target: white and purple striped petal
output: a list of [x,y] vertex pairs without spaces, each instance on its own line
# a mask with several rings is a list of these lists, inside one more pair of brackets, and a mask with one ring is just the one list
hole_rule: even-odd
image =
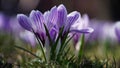
[[65,24],[65,31],[69,31],[67,30],[70,29],[71,25],[73,25],[77,20],[80,16],[79,12],[75,11],[73,12],[72,12],[68,15],[67,16],[67,20]]
[[18,21],[22,27],[26,29],[27,30],[32,31],[32,27],[31,22],[27,16],[23,14],[18,14],[17,17]]
[[67,18],[67,11],[64,5],[62,4],[60,5],[59,5],[57,9],[58,15],[58,22],[57,20],[58,28],[64,27],[63,26],[65,25]]
[[35,32],[39,32],[44,31],[44,25],[43,25],[45,21],[44,22],[44,18],[41,12],[33,10],[32,10],[30,14],[30,18],[32,23],[32,27]]
[[[47,19],[47,22],[46,21],[48,29],[51,29],[53,26],[57,24],[57,18],[58,18],[57,7],[56,6],[51,9],[48,13],[46,13],[46,17],[44,17],[46,19],[46,17],[49,18]],[[48,16],[48,17],[47,16]]]
[[71,27],[70,31],[72,32],[73,30],[73,32],[84,33],[91,33],[95,30],[91,28],[88,26],[89,21],[88,18],[88,16],[87,15],[83,15],[83,17],[78,19],[76,22],[77,23],[74,23]]
[[54,28],[52,28],[49,33],[50,33],[50,36],[53,41],[55,41],[56,38],[58,33],[56,29]]

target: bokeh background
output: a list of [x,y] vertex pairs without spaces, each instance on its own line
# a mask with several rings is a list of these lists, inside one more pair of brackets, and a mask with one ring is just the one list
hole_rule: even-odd
[[91,18],[95,18],[103,20],[110,20],[114,21],[119,20],[120,15],[119,11],[120,7],[119,8],[120,1],[118,0],[113,0],[115,1],[111,0],[34,0],[36,1],[32,0],[0,0],[0,11],[6,14],[11,15],[16,15],[18,13],[24,13],[28,14],[31,10],[35,9],[39,10],[43,12],[49,9],[55,5],[58,5],[62,3],[63,4],[67,7],[67,9],[69,12],[74,10],[79,11],[82,13],[80,14],[87,13],[90,17]]

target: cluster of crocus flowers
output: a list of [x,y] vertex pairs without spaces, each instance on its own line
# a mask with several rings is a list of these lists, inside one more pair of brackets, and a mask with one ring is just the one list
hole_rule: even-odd
[[26,15],[22,14],[18,14],[17,17],[19,22],[22,27],[29,31],[34,32],[34,34],[36,34],[38,36],[44,46],[45,42],[45,41],[47,37],[46,27],[50,35],[50,39],[51,37],[52,41],[56,41],[57,36],[58,38],[58,33],[59,33],[61,28],[63,28],[63,33],[62,33],[63,35],[62,36],[67,33],[73,32],[82,33],[89,33],[93,32],[93,29],[89,27],[88,28],[88,24],[87,15],[85,15],[82,17],[81,17],[79,12],[75,11],[71,12],[72,13],[67,14],[67,11],[64,5],[62,4],[57,7],[56,6],[54,7],[49,11],[46,11],[43,15],[40,11],[36,10],[37,11],[33,10],[32,10],[28,18]]
[[[117,23],[112,21],[105,20],[103,21],[104,20],[99,20],[91,19],[90,22],[91,23],[90,26],[94,29],[94,33],[93,31],[92,33],[87,35],[86,38],[87,42],[90,42],[91,43],[96,41],[97,42],[101,43],[109,40],[110,41],[111,41],[116,42],[117,40],[117,36],[115,30],[116,32],[116,26],[118,29],[119,25],[118,23],[117,25],[118,21]],[[111,43],[112,43],[113,42],[111,42]]]
[[[61,60],[59,59],[63,56],[59,57],[57,56],[63,55],[64,50],[72,38],[74,38],[75,35],[79,35],[79,33],[84,33],[82,34],[89,33],[93,32],[93,29],[88,26],[88,16],[86,14],[81,17],[80,13],[76,11],[74,11],[68,14],[66,9],[64,5],[62,4],[60,5],[58,7],[54,6],[50,11],[46,11],[43,15],[40,11],[36,10],[32,10],[29,16],[29,17],[23,14],[18,14],[17,17],[19,24],[25,29],[32,32],[36,37],[38,41],[38,42],[40,45],[41,50],[43,54],[44,59],[46,62],[52,60],[53,62],[53,60],[57,61],[55,60]],[[46,53],[44,51],[44,47],[43,47],[44,45],[47,51]],[[50,58],[45,58],[47,57],[44,55],[48,55],[46,56]],[[47,48],[48,47],[50,48]]]

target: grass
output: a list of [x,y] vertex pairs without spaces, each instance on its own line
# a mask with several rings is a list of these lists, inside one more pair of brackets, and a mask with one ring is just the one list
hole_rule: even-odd
[[[27,44],[22,42],[23,41],[17,40],[18,41],[12,40],[12,37],[7,36],[3,34],[1,35],[0,36],[0,66],[1,66],[0,68],[12,68],[16,67],[25,68],[47,68],[45,67],[50,68],[118,68],[120,67],[119,63],[120,65],[120,53],[119,55],[120,51],[120,47],[119,44],[118,44],[114,46],[107,46],[99,44],[100,45],[94,45],[88,44],[84,46],[83,52],[83,56],[81,62],[78,64],[76,60],[74,61],[70,61],[74,59],[71,54],[73,54],[75,53],[74,50],[74,46],[70,45],[72,44],[70,43],[69,42],[71,50],[67,55],[67,49],[66,50],[65,49],[66,53],[62,53],[64,54],[64,58],[63,59],[60,55],[61,59],[60,57],[61,60],[58,59],[55,61],[51,61],[47,64],[42,61],[38,58],[35,57],[29,53],[22,51],[24,50],[15,49],[13,48],[14,46],[11,47],[11,45],[14,45],[19,43],[20,46],[30,51],[36,55],[40,57],[42,57],[41,51],[39,50],[39,46],[34,47],[34,48]],[[64,59],[64,61],[60,61],[62,60]],[[57,62],[56,61],[59,61],[59,63]],[[7,43],[7,44],[4,43],[8,42]],[[70,54],[71,55],[71,59],[70,56]],[[67,58],[68,57],[70,58]]]

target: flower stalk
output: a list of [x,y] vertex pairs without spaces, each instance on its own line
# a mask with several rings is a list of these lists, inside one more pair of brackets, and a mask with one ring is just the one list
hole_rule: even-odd
[[78,54],[78,58],[80,61],[83,55],[83,50],[85,38],[85,36],[86,35],[82,34],[80,41],[81,42]]
[[40,41],[37,35],[35,35],[38,42],[40,46],[40,50],[41,50],[45,61],[47,64],[47,58],[46,58],[43,46],[42,42]]

